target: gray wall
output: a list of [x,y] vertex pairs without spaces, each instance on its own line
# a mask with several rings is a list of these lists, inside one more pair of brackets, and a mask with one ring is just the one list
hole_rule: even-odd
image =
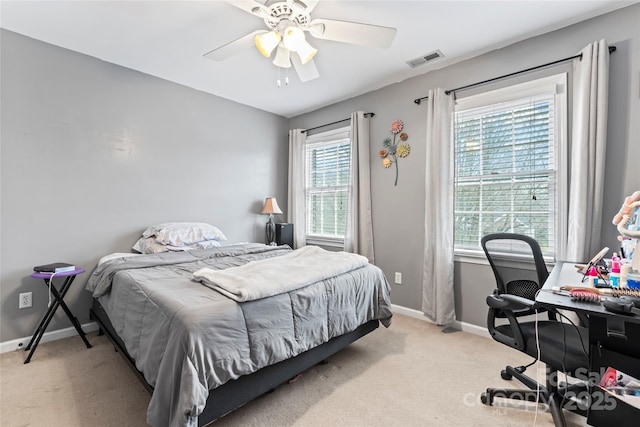
[[[276,196],[286,213],[287,129],[307,128],[345,118],[355,109],[376,112],[372,125],[372,190],[376,261],[391,280],[395,271],[403,272],[403,284],[392,287],[392,303],[420,310],[425,178],[439,171],[425,170],[425,107],[412,103],[433,87],[453,88],[573,55],[593,40],[604,38],[619,48],[611,57],[610,100],[603,244],[615,248],[615,231],[609,222],[625,195],[640,188],[640,102],[639,98],[640,48],[640,4],[510,46],[289,120],[5,31],[0,29],[1,56],[0,213],[0,342],[31,335],[48,301],[44,285],[28,276],[33,265],[55,261],[74,262],[90,271],[102,254],[128,250],[149,223],[178,220],[206,221],[220,226],[232,241],[263,241],[264,218],[258,215],[264,196]],[[455,271],[456,311],[460,321],[484,326],[486,313],[484,298],[495,286],[487,265],[457,261]],[[410,157],[400,160],[399,186],[393,186],[394,170],[383,168],[376,154],[388,132],[389,123],[396,118],[403,119],[412,149]],[[81,322],[87,322],[90,296],[83,288],[88,273],[79,277],[66,299]],[[18,293],[33,291],[34,307],[18,310]],[[60,312],[49,331],[70,326]],[[541,74],[570,69],[565,65]]]
[[[376,112],[371,125],[372,157],[372,200],[376,261],[391,281],[396,271],[403,272],[403,284],[392,286],[392,303],[417,310],[421,309],[421,286],[424,233],[425,177],[436,175],[438,170],[425,170],[425,123],[426,107],[414,105],[413,100],[426,95],[429,89],[439,87],[449,89],[495,77],[574,55],[590,42],[604,38],[619,49],[611,56],[610,75],[610,97],[602,244],[616,248],[615,229],[609,222],[619,208],[623,197],[640,188],[640,128],[639,74],[640,67],[640,4],[512,45],[442,69],[434,71],[292,119],[290,128],[307,128],[346,117],[355,109]],[[486,312],[485,297],[496,286],[488,265],[456,261],[455,272],[456,311],[458,320],[481,326],[485,325]],[[393,119],[403,119],[412,149],[410,156],[399,161],[400,173],[398,187],[393,186],[394,170],[383,168],[376,154],[389,134],[388,127]],[[541,75],[570,70],[570,65],[566,64],[536,73]]]
[[[77,278],[66,300],[81,322],[87,322],[91,296],[83,288],[89,273],[101,256],[114,252],[127,252],[147,225],[167,221],[202,221],[218,225],[232,241],[264,241],[264,217],[259,214],[265,196],[275,196],[286,213],[287,146],[288,119],[251,108],[137,72],[2,30],[1,36],[1,167],[0,342],[31,335],[46,307],[47,293],[44,282],[29,277],[33,265],[62,261],[82,266],[89,271]],[[33,291],[33,308],[18,310],[18,293]],[[71,326],[60,309],[48,331]]]

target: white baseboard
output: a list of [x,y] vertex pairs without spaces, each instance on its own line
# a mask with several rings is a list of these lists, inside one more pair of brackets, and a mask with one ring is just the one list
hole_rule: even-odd
[[[39,344],[78,335],[74,327],[69,327],[67,328],[49,332],[45,332]],[[0,353],[3,353],[20,349],[24,349],[31,339],[33,337],[30,336],[0,343]],[[81,325],[82,329],[86,333],[92,332],[98,330],[98,326],[96,322],[91,322]]]
[[492,339],[491,335],[489,333],[487,328],[464,322],[456,321],[454,327],[462,331],[487,338]]
[[423,313],[420,311],[402,306],[391,304],[391,308],[393,313],[401,314],[402,315],[431,323],[433,323],[429,319],[425,317]]
[[[476,335],[488,338],[492,338],[486,328],[464,322],[456,321],[451,326],[455,329],[470,333]],[[420,320],[434,324],[431,320],[424,316],[424,315],[421,311],[393,304],[391,306],[392,312],[403,315]]]

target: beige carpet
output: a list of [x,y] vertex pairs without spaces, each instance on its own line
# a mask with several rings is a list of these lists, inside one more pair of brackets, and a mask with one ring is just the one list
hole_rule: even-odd
[[[526,356],[491,340],[462,332],[443,333],[440,328],[423,321],[396,315],[389,330],[382,327],[330,358],[329,363],[314,367],[293,383],[281,386],[274,392],[259,398],[216,422],[215,426],[485,426],[552,426],[551,416],[542,405],[536,415],[535,405],[488,407],[479,402],[480,393],[488,386],[514,386],[518,383],[503,381],[498,373],[507,364],[523,364],[529,361]],[[29,364],[24,365],[24,350],[0,354],[0,427],[32,426],[63,427],[86,426],[145,426],[146,410],[150,395],[106,338],[92,333],[88,337],[94,348],[87,349],[78,337],[41,344]],[[567,414],[570,427],[586,426],[585,419]]]

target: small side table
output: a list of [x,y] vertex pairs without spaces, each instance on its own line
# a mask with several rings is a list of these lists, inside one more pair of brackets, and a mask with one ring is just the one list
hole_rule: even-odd
[[293,224],[289,223],[276,223],[275,226],[276,237],[276,241],[277,245],[287,245],[293,249],[294,248],[293,237]]
[[[71,285],[77,275],[85,272],[84,268],[76,268],[76,270],[54,274],[52,273],[32,273],[31,277],[38,279],[43,279],[45,284],[48,289],[50,288],[54,299],[44,315],[25,350],[30,352],[24,363],[28,364],[45,331],[59,306],[62,308],[84,342],[87,348],[92,348],[86,337],[77,318],[72,313],[63,300]],[[64,280],[59,290],[53,285],[52,279],[64,276]]]

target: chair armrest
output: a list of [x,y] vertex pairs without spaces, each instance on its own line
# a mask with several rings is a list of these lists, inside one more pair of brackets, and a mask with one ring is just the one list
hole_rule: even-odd
[[[525,309],[534,309],[538,306],[536,302],[526,298],[504,293],[500,295],[496,289],[492,295],[487,296],[486,301],[490,308],[487,319],[487,324],[489,332],[495,340],[502,343],[525,352],[525,344],[524,337],[516,316],[515,312]],[[498,329],[496,325],[496,317],[500,314],[508,319],[510,329],[510,333],[505,333],[504,329]]]
[[515,311],[525,309],[533,309],[537,308],[537,303],[529,299],[522,297],[505,293],[501,294],[494,293],[494,294],[487,296],[486,301],[488,305],[492,308],[504,310]]

